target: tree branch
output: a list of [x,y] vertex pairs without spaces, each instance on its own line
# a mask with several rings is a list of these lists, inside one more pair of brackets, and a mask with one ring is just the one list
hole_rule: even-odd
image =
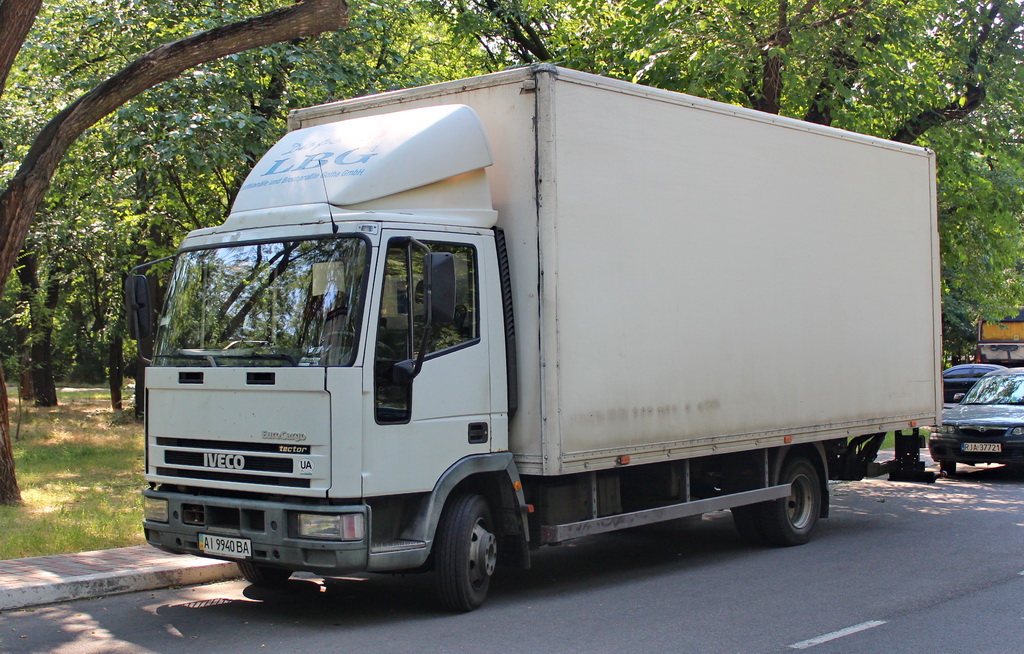
[[522,19],[518,12],[514,12],[497,0],[484,0],[482,7],[502,22],[510,34],[506,37],[518,46],[520,59],[527,63],[532,63],[531,55],[540,61],[548,61],[553,57],[544,44],[539,34],[528,21]]
[[0,97],[2,97],[8,75],[29,31],[34,23],[42,4],[42,0],[3,0],[0,4]]
[[345,0],[303,0],[291,6],[184,38],[151,50],[71,104],[48,123],[36,138],[17,173],[0,197],[0,293],[4,288],[15,258],[60,160],[74,141],[87,129],[123,104],[149,88],[168,80],[197,65],[253,48],[344,28],[348,22],[348,9]]
[[[909,118],[892,133],[891,140],[907,143],[913,143],[930,129],[949,122],[966,118],[983,103],[986,96],[985,82],[974,82],[982,78],[980,74],[983,65],[990,65],[996,58],[996,50],[1006,46],[1022,24],[1020,13],[1009,19],[1004,13],[1005,0],[990,3],[985,20],[979,30],[975,41],[967,55],[961,75],[963,92],[960,97],[941,105],[926,109]],[[996,26],[1002,26],[1001,33],[996,37]],[[984,50],[987,45],[991,46],[987,57]]]

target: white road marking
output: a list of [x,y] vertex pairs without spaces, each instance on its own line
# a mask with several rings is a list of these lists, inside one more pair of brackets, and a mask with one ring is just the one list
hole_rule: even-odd
[[876,627],[886,624],[886,621],[875,620],[866,622],[826,634],[787,646],[792,649],[805,649]]

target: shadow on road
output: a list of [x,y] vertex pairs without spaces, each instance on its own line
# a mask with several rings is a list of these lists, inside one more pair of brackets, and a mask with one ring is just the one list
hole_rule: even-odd
[[[487,607],[573,594],[628,583],[633,579],[682,570],[698,570],[732,558],[743,552],[755,555],[772,551],[747,545],[736,535],[729,512],[721,512],[696,520],[688,520],[577,540],[557,547],[542,548],[533,554],[531,570],[500,569],[493,581]],[[169,620],[194,619],[197,613],[250,621],[321,623],[334,626],[362,625],[406,619],[426,619],[446,614],[438,607],[432,573],[401,575],[360,575],[325,579],[303,576],[292,579],[279,590],[247,586],[242,592],[244,599],[207,600],[160,607],[160,615]]]
[[[191,641],[213,651],[244,651],[216,635],[238,630],[239,643],[294,644],[319,634],[328,642],[344,633],[347,651],[411,651],[408,645],[501,626],[511,638],[531,638],[538,623],[571,638],[572,620],[564,614],[577,610],[576,619],[597,614],[601,620],[629,620],[672,606],[676,616],[721,615],[750,605],[788,617],[803,600],[807,611],[821,603],[843,603],[846,596],[895,596],[908,585],[927,578],[916,567],[940,541],[960,560],[979,548],[978,539],[1009,538],[1024,512],[1024,473],[1001,466],[963,466],[959,475],[929,484],[897,483],[881,478],[832,484],[832,517],[819,525],[818,537],[800,548],[774,548],[749,546],[735,531],[729,511],[671,523],[581,539],[535,551],[530,571],[498,569],[487,604],[474,614],[450,615],[439,609],[432,574],[362,575],[325,579],[299,574],[279,590],[264,589],[238,582],[157,592],[149,599],[109,598],[110,603],[138,603],[132,619],[106,614],[107,599],[37,608],[36,613],[57,629],[41,652],[87,644],[102,638],[103,648],[77,651],[117,651],[108,645],[144,643],[154,651],[172,651],[171,646]],[[961,571],[974,582],[1003,579],[1003,567],[979,567]],[[808,598],[780,593],[779,580],[809,593]],[[399,647],[380,649],[382,628]],[[915,565],[893,567],[910,552]],[[499,632],[489,642],[504,642]],[[931,592],[925,583],[918,594]]]
[[[691,519],[581,539],[555,547],[545,547],[533,553],[531,570],[498,569],[486,608],[584,594],[590,591],[627,584],[636,579],[685,571],[690,575],[737,558],[748,560],[753,567],[778,560],[780,549],[751,546],[737,535],[728,510]],[[296,621],[338,626],[425,619],[444,615],[435,598],[432,573],[401,575],[361,575],[322,579],[309,576],[291,579],[283,588],[274,590],[248,586],[242,592],[244,599],[161,607],[161,613],[216,611],[249,621]],[[922,513],[944,518],[965,511],[1023,512],[1017,488],[1024,483],[1024,472],[1002,466],[962,466],[960,474],[933,484],[892,483],[880,478],[839,485],[833,489],[833,519],[821,523],[818,539],[854,537],[863,538],[866,533],[886,530],[887,523],[908,513]]]

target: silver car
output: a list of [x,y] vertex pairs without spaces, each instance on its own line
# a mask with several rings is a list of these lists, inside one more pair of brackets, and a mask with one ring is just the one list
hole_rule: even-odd
[[1011,369],[993,371],[981,378],[962,399],[959,403],[944,410],[942,424],[929,436],[930,457],[939,462],[941,472],[955,475],[957,462],[973,464],[994,463],[1024,465],[1024,369]]

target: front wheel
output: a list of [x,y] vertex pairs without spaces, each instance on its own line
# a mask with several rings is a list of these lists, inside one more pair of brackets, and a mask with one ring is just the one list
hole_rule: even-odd
[[467,494],[455,498],[446,505],[439,523],[435,543],[436,571],[438,595],[442,605],[449,610],[467,612],[480,607],[486,597],[497,560],[497,539],[493,530],[490,509],[481,495]]
[[953,476],[956,474],[957,462],[955,461],[950,461],[940,461],[940,472],[945,474],[947,476]]
[[822,492],[818,472],[811,462],[802,457],[796,457],[786,462],[783,467],[779,482],[792,484],[790,496],[763,504],[760,513],[760,526],[766,540],[772,544],[782,546],[790,546],[803,544],[809,541],[818,521],[822,505]]

